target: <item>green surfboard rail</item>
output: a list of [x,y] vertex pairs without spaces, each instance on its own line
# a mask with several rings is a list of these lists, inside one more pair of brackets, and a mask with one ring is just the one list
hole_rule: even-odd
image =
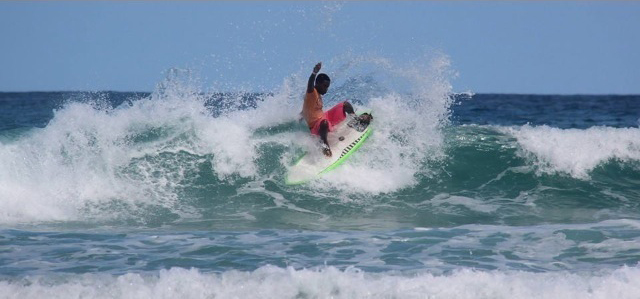
[[328,167],[319,174],[323,174],[334,169],[340,165],[349,157],[361,146],[371,133],[371,126],[368,126],[364,133],[360,139],[353,147],[353,148],[335,162]]

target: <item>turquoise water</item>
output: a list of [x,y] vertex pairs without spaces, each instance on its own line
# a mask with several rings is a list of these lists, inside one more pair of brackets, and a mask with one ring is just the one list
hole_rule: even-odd
[[327,105],[348,98],[359,109],[373,109],[377,128],[364,146],[341,167],[312,183],[291,188],[283,183],[287,166],[303,151],[317,149],[317,145],[297,118],[303,81],[292,79],[280,90],[269,93],[206,93],[175,80],[151,93],[94,92],[0,93],[0,298],[132,298],[184,296],[198,298],[556,298],[637,298],[640,294],[636,281],[640,278],[640,164],[640,96],[477,95],[453,95],[446,79],[431,75],[421,83],[422,92],[405,93],[368,78],[337,80],[326,100]]

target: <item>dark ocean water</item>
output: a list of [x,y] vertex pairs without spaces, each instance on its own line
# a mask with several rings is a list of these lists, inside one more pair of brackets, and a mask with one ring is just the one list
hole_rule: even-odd
[[436,86],[420,96],[389,92],[371,96],[338,87],[325,99],[327,106],[347,97],[360,109],[373,109],[375,130],[369,141],[344,165],[310,184],[294,187],[283,185],[287,166],[301,152],[317,146],[296,118],[300,105],[299,93],[237,94],[207,93],[178,88],[147,93],[105,92],[46,92],[0,93],[0,298],[130,298],[183,296],[201,298],[364,298],[640,298],[640,172],[640,95],[535,95],[501,94],[452,95]]

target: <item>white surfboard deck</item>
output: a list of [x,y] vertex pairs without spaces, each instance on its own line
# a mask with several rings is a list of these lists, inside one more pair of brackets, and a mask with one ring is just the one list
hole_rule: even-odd
[[353,121],[348,117],[344,121],[334,127],[334,131],[329,132],[327,138],[332,153],[332,157],[327,157],[323,154],[320,146],[307,153],[289,168],[285,181],[286,185],[295,185],[305,183],[320,176],[320,175],[333,169],[341,164],[354,152],[358,149],[371,133],[372,129],[371,124],[365,127],[357,128]]

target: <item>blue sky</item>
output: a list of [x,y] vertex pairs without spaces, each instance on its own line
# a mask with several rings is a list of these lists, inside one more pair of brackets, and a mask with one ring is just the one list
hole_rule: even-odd
[[449,57],[452,70],[459,74],[451,82],[455,91],[514,93],[607,94],[640,94],[640,2],[559,2],[555,1],[407,2],[308,2],[271,1],[207,2],[41,2],[0,2],[0,91],[95,90],[152,91],[170,68],[187,68],[196,72],[204,84],[214,82],[260,90],[276,89],[285,78],[294,74],[306,75],[316,61],[324,61],[328,73],[332,67],[326,63],[346,54],[382,57],[404,63],[428,53],[443,53]]

